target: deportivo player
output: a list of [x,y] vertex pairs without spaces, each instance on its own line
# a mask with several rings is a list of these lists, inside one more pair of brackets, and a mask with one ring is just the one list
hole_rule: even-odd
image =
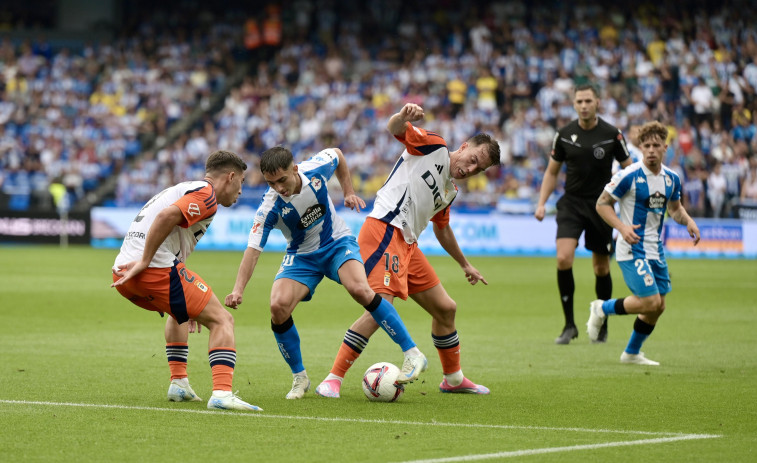
[[[681,204],[681,181],[676,173],[661,163],[666,150],[667,129],[661,123],[654,121],[641,126],[638,137],[644,161],[635,163],[614,175],[603,191],[596,204],[596,210],[605,221],[619,232],[616,248],[616,258],[621,269],[626,283],[633,294],[624,298],[593,301],[590,306],[590,316],[587,324],[589,339],[596,339],[602,324],[608,315],[638,314],[628,344],[620,358],[621,363],[649,365],[660,365],[655,361],[647,359],[639,349],[652,332],[660,316],[665,309],[665,296],[672,289],[661,238],[664,217],[667,210],[675,221],[686,227],[696,246],[700,239],[700,230]],[[620,205],[620,219],[615,212],[614,205],[617,200]]]
[[132,222],[113,266],[113,285],[121,295],[136,305],[150,311],[169,314],[165,328],[166,350],[171,376],[167,399],[174,401],[201,401],[189,384],[187,371],[189,320],[195,320],[209,329],[209,361],[212,373],[213,391],[207,404],[208,408],[260,411],[259,407],[247,403],[232,393],[232,380],[236,357],[232,315],[224,308],[211,289],[200,276],[185,267],[185,261],[208,228],[220,204],[229,208],[239,197],[247,165],[236,154],[226,151],[215,151],[206,160],[206,173],[203,180],[180,183],[159,193],[149,200]]
[[[371,288],[391,303],[396,296],[406,300],[408,295],[432,316],[432,338],[441,360],[444,377],[440,385],[440,391],[488,394],[488,389],[465,378],[460,365],[460,344],[455,323],[456,303],[446,292],[435,272],[418,246],[417,239],[431,220],[438,241],[461,267],[470,284],[487,283],[479,271],[470,264],[459,247],[449,223],[449,207],[458,192],[452,179],[464,179],[477,174],[500,162],[499,144],[487,134],[478,134],[462,144],[458,150],[450,152],[442,136],[410,124],[425,117],[422,107],[409,103],[390,118],[387,128],[406,147],[377,195],[373,209],[360,231],[358,241]],[[327,397],[339,397],[342,380],[348,370],[361,353],[379,325],[365,312],[347,331],[330,373],[316,389],[317,394]]]
[[376,294],[368,284],[356,240],[341,217],[337,215],[328,191],[327,182],[335,174],[343,190],[345,206],[359,210],[365,207],[365,202],[354,193],[350,173],[342,152],[336,148],[323,150],[310,159],[295,166],[291,151],[282,147],[273,147],[261,155],[260,168],[269,186],[256,213],[249,237],[248,246],[241,261],[233,291],[225,300],[226,305],[234,308],[242,303],[244,290],[252,275],[270,232],[276,227],[282,232],[288,243],[286,254],[273,283],[270,300],[271,326],[280,352],[292,371],[293,383],[286,399],[301,399],[311,386],[303,363],[298,332],[293,322],[292,313],[299,302],[311,300],[318,284],[325,276],[341,284],[357,302],[364,306],[370,315],[401,348],[405,355],[399,383],[413,382],[425,368],[427,361],[413,341],[394,307]]

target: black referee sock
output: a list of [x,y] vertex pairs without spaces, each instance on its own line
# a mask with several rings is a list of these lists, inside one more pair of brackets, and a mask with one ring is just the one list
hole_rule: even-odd
[[575,326],[574,318],[573,301],[575,286],[572,270],[572,268],[562,270],[557,270],[558,289],[559,291],[563,310],[565,318],[565,322],[566,326]]
[[608,275],[602,276],[596,275],[595,286],[595,291],[598,299],[605,301],[611,299],[612,295],[612,279],[610,273],[606,274]]

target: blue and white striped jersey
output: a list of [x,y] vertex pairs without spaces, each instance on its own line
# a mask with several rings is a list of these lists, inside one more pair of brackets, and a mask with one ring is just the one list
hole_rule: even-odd
[[287,254],[306,254],[321,248],[340,238],[352,234],[342,218],[337,215],[332,201],[328,194],[327,183],[334,173],[339,162],[337,153],[331,149],[326,149],[298,165],[298,172],[302,181],[301,192],[286,198],[281,196],[273,189],[269,187],[264,194],[263,200],[256,213],[248,240],[248,247],[262,251],[266,244],[270,231],[276,228],[281,231],[288,243]]
[[677,173],[663,165],[659,174],[655,175],[641,162],[636,162],[614,175],[604,189],[619,202],[621,221],[625,224],[637,224],[642,226],[634,231],[641,238],[639,242],[632,245],[626,242],[621,235],[618,236],[616,246],[616,261],[624,261],[638,259],[663,260],[664,256],[661,236],[664,218],[669,201],[681,200],[681,182]]

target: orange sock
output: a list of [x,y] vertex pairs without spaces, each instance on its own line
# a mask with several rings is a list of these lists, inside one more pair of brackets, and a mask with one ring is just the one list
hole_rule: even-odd
[[214,348],[209,351],[209,362],[211,367],[213,387],[213,390],[232,391],[232,381],[236,358],[236,351],[232,348],[218,347],[220,348]]
[[460,361],[460,347],[459,344],[457,346],[446,348],[437,348],[444,374],[451,374],[461,370]]
[[179,343],[181,342],[173,343],[166,343],[166,353],[171,376],[171,380],[185,378],[188,376],[187,371],[188,345],[187,343]]
[[356,351],[345,343],[342,343],[339,350],[334,363],[330,372],[335,375],[344,378],[347,372],[360,355],[360,353]]

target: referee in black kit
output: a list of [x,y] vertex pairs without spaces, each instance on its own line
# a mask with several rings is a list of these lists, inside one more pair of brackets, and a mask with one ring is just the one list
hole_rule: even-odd
[[[545,214],[545,203],[555,189],[557,178],[563,163],[567,163],[565,193],[557,202],[557,235],[556,239],[558,287],[566,324],[561,334],[554,342],[558,344],[568,344],[579,335],[574,319],[574,280],[572,268],[579,237],[585,231],[585,247],[592,252],[593,267],[596,279],[595,288],[597,299],[606,300],[612,297],[612,281],[610,273],[610,257],[613,247],[612,228],[604,222],[596,212],[596,201],[611,177],[612,164],[615,158],[623,168],[632,163],[624,138],[620,130],[597,116],[600,101],[597,89],[592,84],[583,84],[575,87],[573,105],[579,117],[556,132],[551,155],[541,186],[539,200],[534,215],[537,220],[542,221]],[[607,321],[606,319],[596,342],[605,342],[607,338]]]

